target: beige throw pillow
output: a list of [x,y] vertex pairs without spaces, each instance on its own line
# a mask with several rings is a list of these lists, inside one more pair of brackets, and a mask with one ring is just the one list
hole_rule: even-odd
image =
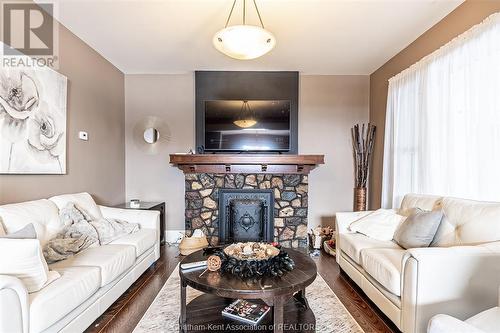
[[394,234],[394,240],[397,244],[406,249],[414,248],[427,247],[430,245],[434,238],[441,222],[443,215],[442,210],[426,211],[416,208],[415,208],[412,214],[399,226]]

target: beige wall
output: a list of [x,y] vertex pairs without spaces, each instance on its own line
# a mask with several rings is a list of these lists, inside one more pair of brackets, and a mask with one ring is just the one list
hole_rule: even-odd
[[[0,204],[43,198],[63,193],[87,191],[93,195],[99,203],[113,205],[125,200],[125,157],[124,134],[124,75],[115,67],[64,27],[60,25],[59,38],[60,72],[68,78],[67,124],[67,175],[0,175]],[[78,140],[78,130],[86,130],[89,134],[89,142]]]
[[302,75],[300,79],[299,104],[299,150],[301,154],[311,154],[316,153],[325,154],[325,164],[314,170],[310,175],[309,198],[309,225],[329,224],[333,225],[334,214],[339,211],[352,211],[353,197],[354,176],[350,128],[355,124],[368,121],[369,93],[369,76],[312,76]]
[[[194,147],[194,73],[180,75],[125,75],[126,145],[126,194],[127,200],[137,198],[146,201],[166,201],[166,217],[168,230],[184,230],[184,177],[182,172],[169,164],[169,153],[186,152]],[[169,126],[170,139],[164,146],[157,155],[150,155],[141,150],[133,141],[133,132],[136,124],[149,116],[154,116],[163,120]],[[160,132],[160,136],[165,134]]]
[[469,0],[458,7],[442,20],[422,35],[402,51],[387,62],[370,76],[370,121],[377,126],[377,132],[374,156],[372,173],[370,181],[370,208],[380,208],[382,175],[383,145],[388,83],[388,79],[395,75],[448,42],[458,35],[464,32],[474,25],[479,23],[492,13],[500,11],[500,1],[496,0],[488,1],[483,1]]
[[[136,198],[143,200],[159,200],[167,202],[167,230],[184,230],[184,180],[182,172],[168,164],[168,153],[185,152],[194,147],[194,74],[184,75],[126,75],[125,80],[126,138],[126,191],[127,199]],[[313,76],[301,75],[299,97],[299,151],[304,154],[311,153],[325,154],[326,164],[314,170],[310,176],[309,224],[312,226],[321,223],[333,223],[334,212],[352,209],[353,168],[350,141],[350,128],[354,123],[368,121],[369,91],[369,76]],[[150,115],[159,117],[170,125],[171,140],[158,155],[147,155],[137,147],[133,140],[133,132],[137,122]]]

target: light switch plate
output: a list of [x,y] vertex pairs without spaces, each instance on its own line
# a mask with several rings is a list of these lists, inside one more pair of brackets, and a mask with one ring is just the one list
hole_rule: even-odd
[[78,135],[79,139],[86,141],[88,141],[88,133],[84,131],[80,131]]

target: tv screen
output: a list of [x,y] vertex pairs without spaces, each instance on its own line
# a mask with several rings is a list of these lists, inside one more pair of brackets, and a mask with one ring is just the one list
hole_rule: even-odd
[[232,152],[247,151],[256,152],[260,151],[281,152],[287,152],[290,148],[290,100],[214,100],[205,102],[205,151],[225,151]]

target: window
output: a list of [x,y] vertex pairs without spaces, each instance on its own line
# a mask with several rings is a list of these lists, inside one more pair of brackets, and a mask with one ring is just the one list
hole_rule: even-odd
[[389,80],[385,135],[382,207],[398,207],[405,193],[435,194],[483,200],[500,201],[500,13],[496,13],[409,68]]

